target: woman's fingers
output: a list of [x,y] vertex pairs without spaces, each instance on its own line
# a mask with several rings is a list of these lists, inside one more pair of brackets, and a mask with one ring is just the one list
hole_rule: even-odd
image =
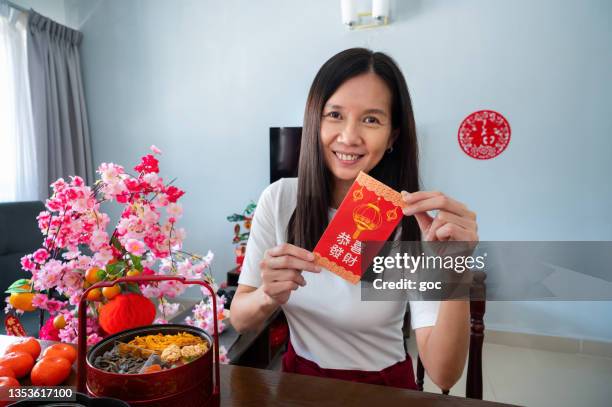
[[266,251],[266,254],[272,257],[276,257],[280,256],[289,255],[310,262],[314,261],[315,257],[313,253],[307,250],[288,243],[284,243]]
[[[426,212],[420,212],[418,213],[413,213],[416,219],[420,229],[423,234],[427,233],[434,219]],[[403,198],[407,205],[415,200],[412,195],[405,191],[401,191],[402,198]],[[433,196],[434,193],[425,194],[419,191],[420,196]],[[405,206],[403,210],[405,215],[408,215],[406,211]]]
[[302,259],[289,255],[282,255],[284,256],[273,257],[267,258],[267,266],[273,269],[285,269],[302,270],[319,273],[322,269],[311,261],[306,261]]
[[293,281],[301,286],[305,286],[306,282],[300,271],[295,270],[283,269],[272,269],[266,272],[262,272],[262,279],[269,283],[281,281]]
[[275,282],[268,285],[266,292],[269,296],[274,297],[281,295],[289,291],[293,291],[297,289],[299,285],[293,281],[278,281],[280,282]]
[[477,226],[476,222],[469,218],[463,217],[458,216],[452,213],[445,211],[440,211],[436,216],[432,224],[425,237],[426,242],[427,241],[444,240],[442,239],[438,239],[436,234],[439,229],[444,225],[450,223],[454,224],[464,229],[477,231]]
[[[477,234],[476,214],[467,208],[464,204],[453,199],[439,192],[433,191],[418,191],[410,194],[402,190],[402,196],[406,204],[403,209],[404,214],[408,216],[413,215],[415,216],[426,241],[447,240],[465,240],[470,241],[478,239]],[[426,212],[438,210],[437,215],[433,218]]]
[[460,241],[478,241],[478,237],[477,233],[473,230],[469,230],[455,224],[451,223],[447,223],[436,230],[435,235],[437,239],[443,241],[447,240]]
[[[436,210],[444,210],[455,214],[461,216],[475,217],[475,215],[463,204],[443,194],[437,195],[427,195],[423,194],[421,200],[417,200],[416,198],[412,197],[403,210],[406,215],[410,216],[420,212],[424,212]],[[411,195],[416,195],[416,193]]]
[[302,271],[308,271],[316,273],[320,272],[321,268],[314,263],[315,256],[311,252],[293,245],[286,243],[267,250],[260,264],[264,292],[281,304],[288,301],[290,293],[299,287],[306,285],[306,281],[302,275]]

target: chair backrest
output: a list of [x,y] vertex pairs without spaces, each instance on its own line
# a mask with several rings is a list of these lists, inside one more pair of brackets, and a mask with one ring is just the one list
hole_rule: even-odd
[[[473,300],[470,301],[470,318],[471,322],[469,352],[466,382],[466,398],[482,399],[483,380],[482,379],[482,351],[485,327],[484,322],[484,316],[486,309],[486,272],[476,272],[470,290],[470,296]],[[425,370],[420,357],[417,357],[417,365],[416,380],[418,389],[422,391],[424,383]],[[449,390],[442,390],[443,394],[449,394]]]
[[20,260],[23,255],[30,253],[39,248],[42,242],[43,238],[38,228],[37,217],[40,212],[44,209],[44,204],[39,201],[34,201],[30,202],[16,202],[0,203],[0,288],[4,291],[8,285],[18,278],[26,277],[26,273],[21,270]]
[[[0,287],[2,293],[14,281],[21,278],[27,278],[31,275],[21,269],[20,259],[25,255],[33,252],[42,246],[43,236],[38,228],[37,215],[45,209],[43,202],[37,201],[31,202],[18,202],[0,203]],[[40,309],[38,313],[26,313],[18,317],[28,334],[36,336],[43,322],[44,312]],[[0,318],[0,324],[4,325],[4,318]]]

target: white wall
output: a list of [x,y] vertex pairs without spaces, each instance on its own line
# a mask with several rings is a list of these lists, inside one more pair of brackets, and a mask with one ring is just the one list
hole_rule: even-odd
[[[215,270],[219,279],[232,265],[231,226],[224,217],[257,197],[268,182],[268,127],[300,125],[308,88],[319,66],[336,52],[352,46],[364,46],[390,53],[402,67],[412,94],[421,141],[424,188],[441,190],[471,205],[478,213],[482,240],[612,240],[611,123],[609,96],[612,92],[612,2],[605,0],[511,0],[394,1],[392,26],[375,30],[350,32],[341,25],[339,0],[294,1],[278,0],[258,1],[66,0],[66,13],[84,33],[82,57],[95,161],[116,161],[130,166],[153,143],[165,150],[161,170],[188,191],[184,198],[189,249],[201,252],[212,249],[216,254]],[[602,303],[488,303],[487,326],[493,328],[612,340],[612,304]],[[495,160],[479,161],[469,158],[457,147],[457,127],[466,114],[484,108],[500,111],[509,119],[513,133],[509,148]]]

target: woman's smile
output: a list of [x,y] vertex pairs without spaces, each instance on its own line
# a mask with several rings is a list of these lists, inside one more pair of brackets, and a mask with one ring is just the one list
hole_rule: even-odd
[[350,166],[351,166],[359,162],[365,155],[366,154],[360,154],[352,153],[337,151],[333,151],[335,156],[341,165]]

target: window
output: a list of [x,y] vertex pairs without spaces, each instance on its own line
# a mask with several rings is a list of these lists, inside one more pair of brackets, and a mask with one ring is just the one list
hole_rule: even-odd
[[0,8],[0,201],[32,200],[37,198],[38,193],[36,149],[34,141],[33,124],[27,64],[26,31],[27,21],[27,15],[2,4]]

